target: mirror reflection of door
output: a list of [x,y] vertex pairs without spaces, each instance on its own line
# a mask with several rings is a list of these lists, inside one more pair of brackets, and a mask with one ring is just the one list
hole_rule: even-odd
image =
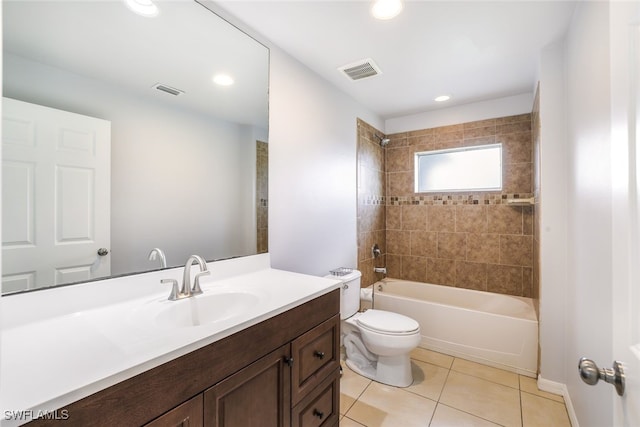
[[268,252],[268,143],[260,141],[256,141],[256,200],[257,236],[257,254]]
[[3,97],[2,148],[2,247],[3,267],[2,288],[4,293],[87,280],[110,275],[110,256],[107,251],[110,247],[110,147],[111,122]]

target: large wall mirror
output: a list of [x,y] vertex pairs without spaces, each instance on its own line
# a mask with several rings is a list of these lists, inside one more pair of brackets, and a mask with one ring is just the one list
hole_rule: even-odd
[[[266,251],[266,150],[268,119],[268,49],[209,10],[206,5],[189,0],[157,1],[158,13],[147,16],[134,13],[125,0],[89,1],[3,1],[3,30],[2,289],[3,294],[160,269],[162,257],[149,255],[155,247],[163,251],[168,268],[183,265],[190,254],[198,254],[210,260],[249,255]],[[218,85],[213,78],[223,73],[234,83]]]

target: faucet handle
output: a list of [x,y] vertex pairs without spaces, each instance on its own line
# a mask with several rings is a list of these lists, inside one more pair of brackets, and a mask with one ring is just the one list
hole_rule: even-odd
[[208,270],[204,270],[206,271],[202,271],[195,276],[192,291],[191,290],[192,295],[202,294],[203,292],[200,286],[200,277],[203,276],[207,276],[211,274],[212,273]]
[[170,294],[168,298],[168,300],[174,301],[179,299],[178,281],[174,279],[161,279],[161,283],[164,284],[168,283],[172,283],[172,289]]

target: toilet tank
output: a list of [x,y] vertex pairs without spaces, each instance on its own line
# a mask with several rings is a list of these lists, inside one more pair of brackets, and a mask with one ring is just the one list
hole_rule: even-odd
[[360,306],[360,296],[361,272],[357,270],[355,270],[345,275],[340,276],[332,275],[324,276],[333,279],[342,280],[343,282],[341,289],[341,296],[340,300],[341,304],[341,308],[340,313],[343,320],[350,317],[358,311]]

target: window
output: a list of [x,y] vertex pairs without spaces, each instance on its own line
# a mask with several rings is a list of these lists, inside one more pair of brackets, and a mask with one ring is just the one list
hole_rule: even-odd
[[469,191],[498,191],[502,189],[502,144],[496,144],[486,145],[415,153],[415,192],[446,192]]

